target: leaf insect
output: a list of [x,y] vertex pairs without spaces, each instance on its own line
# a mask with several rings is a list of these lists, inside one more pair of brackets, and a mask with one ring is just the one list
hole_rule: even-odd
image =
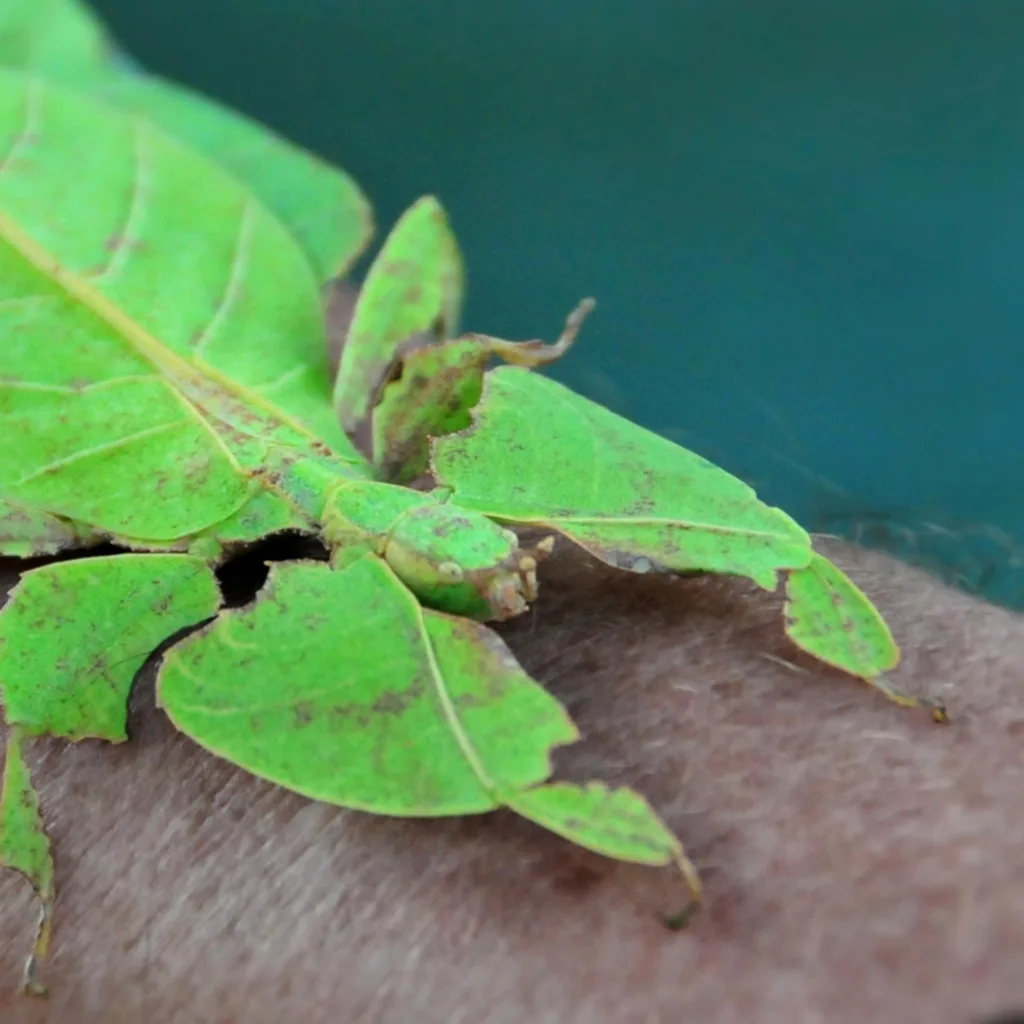
[[[38,993],[55,889],[51,851],[24,753],[33,736],[125,742],[128,690],[147,656],[175,634],[159,666],[156,699],[175,727],[221,758],[309,798],[381,815],[431,817],[511,810],[581,846],[619,860],[677,867],[696,907],[702,885],[680,842],[641,795],[630,788],[551,781],[551,750],[579,738],[566,709],[523,670],[488,622],[520,615],[537,596],[541,564],[558,537],[627,572],[733,573],[771,591],[785,577],[787,632],[796,646],[874,685],[899,704],[945,710],[925,699],[897,694],[880,679],[898,661],[898,650],[880,615],[852,582],[818,553],[797,523],[710,462],[613,414],[536,371],[570,348],[586,304],[553,345],[455,333],[462,288],[461,258],[441,207],[429,196],[413,204],[387,237],[366,278],[335,380],[327,372],[321,268],[350,264],[353,253],[314,262],[283,214],[259,200],[243,178],[151,121],[94,97],[15,71],[2,71],[0,89],[0,554],[21,559],[86,552],[25,570],[0,614],[0,691],[8,734],[0,815],[0,863],[28,877],[43,908],[25,986]],[[284,532],[321,542],[324,556],[275,562],[252,603],[226,608],[215,571],[238,552]],[[371,452],[362,454],[347,434],[368,420]],[[545,539],[523,546],[518,528],[540,529]],[[408,486],[427,475],[430,489]]]

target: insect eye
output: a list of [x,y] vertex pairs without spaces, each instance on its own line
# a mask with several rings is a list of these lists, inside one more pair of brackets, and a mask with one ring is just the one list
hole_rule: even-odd
[[444,582],[451,583],[458,583],[464,581],[464,573],[458,563],[451,561],[438,563],[437,568],[438,574]]

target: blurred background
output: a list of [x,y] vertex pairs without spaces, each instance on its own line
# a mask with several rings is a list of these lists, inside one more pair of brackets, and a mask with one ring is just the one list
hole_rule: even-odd
[[92,0],[124,47],[145,66],[226,101],[351,171],[372,200],[382,231],[418,195],[434,191],[448,208],[471,274],[465,327],[517,339],[556,336],[566,313],[585,294],[599,300],[575,350],[552,373],[576,389],[733,470],[812,529],[842,533],[894,551],[996,601],[1024,608],[1024,462],[1019,445],[1024,353],[1024,3],[1014,0],[644,0],[518,0],[516,4],[329,0]]

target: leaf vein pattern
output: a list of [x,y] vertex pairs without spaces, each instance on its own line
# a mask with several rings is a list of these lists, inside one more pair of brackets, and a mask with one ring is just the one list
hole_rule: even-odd
[[133,244],[141,240],[140,222],[144,213],[146,192],[151,168],[147,156],[145,123],[136,118],[132,120],[133,132],[132,137],[133,145],[134,167],[132,191],[123,226],[111,236],[111,254],[106,266],[94,273],[81,275],[95,284],[109,284],[123,269],[129,258]]
[[223,325],[241,294],[248,263],[254,208],[252,200],[247,199],[241,213],[231,264],[224,291],[212,316],[194,343],[193,349],[195,356],[200,356],[205,348]]
[[47,474],[89,457],[126,447],[132,443],[175,430],[188,423],[186,418],[140,430],[112,441],[82,449],[64,458],[55,460],[39,468],[18,480],[16,486],[21,486]]

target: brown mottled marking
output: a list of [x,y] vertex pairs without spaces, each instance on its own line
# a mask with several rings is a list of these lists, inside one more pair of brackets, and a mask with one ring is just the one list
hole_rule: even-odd
[[114,233],[108,237],[104,243],[104,250],[108,253],[113,255],[122,249],[126,249],[130,252],[135,253],[143,251],[147,248],[147,243],[140,239],[126,236],[120,233]]

